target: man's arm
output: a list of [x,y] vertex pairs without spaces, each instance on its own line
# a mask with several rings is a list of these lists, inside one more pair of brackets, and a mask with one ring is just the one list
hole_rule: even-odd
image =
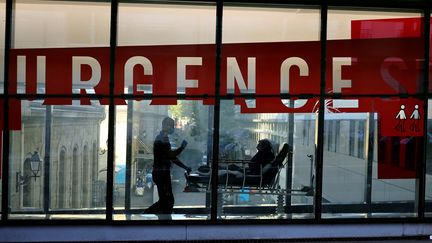
[[176,155],[174,156],[176,156],[180,154],[184,149],[187,145],[187,141],[183,140],[181,146],[178,148],[174,150],[171,151]]
[[184,149],[186,147],[187,143],[186,141],[183,141],[181,145],[178,149],[172,150],[171,151],[171,146],[168,140],[165,141],[161,139],[156,139],[154,143],[154,148],[155,152],[158,151],[158,153],[164,156],[164,158],[170,159],[174,160]]
[[190,173],[192,169],[190,169],[192,168],[187,166],[179,160],[177,159],[171,161],[176,164],[178,166],[184,169],[189,173]]

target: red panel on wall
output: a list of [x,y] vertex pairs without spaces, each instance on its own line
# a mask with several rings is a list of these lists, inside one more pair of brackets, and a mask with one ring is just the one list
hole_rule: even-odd
[[[424,101],[411,98],[401,100],[397,99],[393,100],[389,99],[381,107],[378,117],[379,121],[378,132],[378,179],[392,179],[413,178],[417,178],[417,168],[423,160],[424,148],[423,143],[424,105]],[[419,18],[395,18],[390,19],[356,20],[351,22],[351,33],[352,39],[400,38],[416,38],[421,37],[422,29],[423,19]],[[420,91],[422,86],[418,86]]]

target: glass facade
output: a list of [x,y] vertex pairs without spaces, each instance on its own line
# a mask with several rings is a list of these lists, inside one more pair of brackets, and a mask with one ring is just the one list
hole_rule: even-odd
[[[330,8],[328,12],[327,52],[331,73],[327,73],[326,88],[336,94],[351,97],[343,99],[325,99],[323,179],[323,218],[330,218],[357,213],[356,217],[413,217],[417,215],[415,208],[418,191],[416,187],[418,162],[422,160],[421,155],[410,158],[413,154],[422,154],[423,134],[418,134],[421,124],[414,113],[419,111],[416,107],[422,107],[425,102],[414,98],[402,99],[396,97],[401,94],[422,94],[425,80],[421,78],[422,68],[418,67],[424,55],[423,46],[425,41],[421,37],[422,13],[413,11],[406,12],[362,9],[348,10]],[[390,46],[411,45],[404,41],[412,42],[417,48],[409,50],[413,56],[407,58],[403,48],[396,50]],[[359,205],[352,211],[334,205],[354,205]],[[398,156],[389,156],[389,149]],[[397,208],[400,203],[404,204],[403,210]],[[376,98],[371,95],[378,95],[387,98]],[[351,53],[349,58],[339,57]],[[394,68],[399,65],[404,65],[402,69]],[[403,122],[399,128],[397,121]],[[425,109],[420,108],[422,114]],[[383,206],[373,207],[379,204]]]
[[424,25],[430,18],[423,7],[390,9],[367,6],[360,8],[312,5],[223,3],[219,2],[176,1],[162,2],[134,1],[104,2],[15,0],[7,13],[6,1],[0,2],[0,41],[11,40],[0,48],[1,102],[2,115],[2,160],[6,157],[1,170],[2,221],[15,220],[51,221],[60,220],[84,220],[121,222],[183,220],[214,222],[226,220],[292,222],[344,219],[393,219],[408,218],[420,221],[432,215],[431,156],[430,79],[424,63],[429,63],[430,38]]

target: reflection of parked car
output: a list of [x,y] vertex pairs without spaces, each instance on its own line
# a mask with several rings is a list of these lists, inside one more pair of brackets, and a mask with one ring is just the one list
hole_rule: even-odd
[[203,155],[202,157],[202,161],[201,162],[198,166],[202,166],[207,165],[208,162],[207,155]]
[[144,174],[142,170],[138,170],[137,173],[136,177],[135,190],[135,195],[139,196],[143,196],[144,194],[144,188],[145,184],[144,179]]
[[145,185],[147,190],[152,190],[153,188],[154,182],[153,184],[152,175],[152,171],[150,168],[148,171],[147,169],[145,180]]
[[145,191],[152,191],[153,189],[152,171],[153,170],[149,169],[144,172],[142,170],[138,170],[137,173],[135,185],[135,194],[138,196],[143,196]]

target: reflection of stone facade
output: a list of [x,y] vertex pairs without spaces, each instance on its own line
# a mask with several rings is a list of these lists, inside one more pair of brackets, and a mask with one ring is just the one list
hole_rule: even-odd
[[[70,106],[53,106],[51,118],[51,138],[49,159],[50,163],[50,209],[85,208],[95,206],[93,186],[94,182],[98,180],[98,158],[100,130],[100,122],[106,118],[103,107],[93,105],[89,106],[74,105]],[[17,186],[16,173],[29,174],[28,169],[23,162],[28,157],[30,152],[37,151],[43,161],[46,155],[45,146],[45,137],[46,125],[45,121],[46,107],[39,102],[32,102],[22,101],[22,125],[21,130],[11,132],[11,143],[10,164],[11,186],[14,190],[10,190],[11,206],[12,210],[16,209],[29,208],[39,209],[43,208],[43,198],[44,166],[42,162],[41,166],[40,177],[35,179],[31,178],[24,186]]]
[[[139,170],[144,170],[151,167],[153,164],[153,145],[154,139],[160,131],[161,127],[161,122],[168,114],[168,106],[153,105],[149,105],[149,102],[145,101],[141,102],[134,102],[134,123],[133,135],[135,143],[134,144],[134,157],[132,165],[132,171],[136,172]],[[132,173],[132,181],[135,181],[136,177],[136,173]]]

